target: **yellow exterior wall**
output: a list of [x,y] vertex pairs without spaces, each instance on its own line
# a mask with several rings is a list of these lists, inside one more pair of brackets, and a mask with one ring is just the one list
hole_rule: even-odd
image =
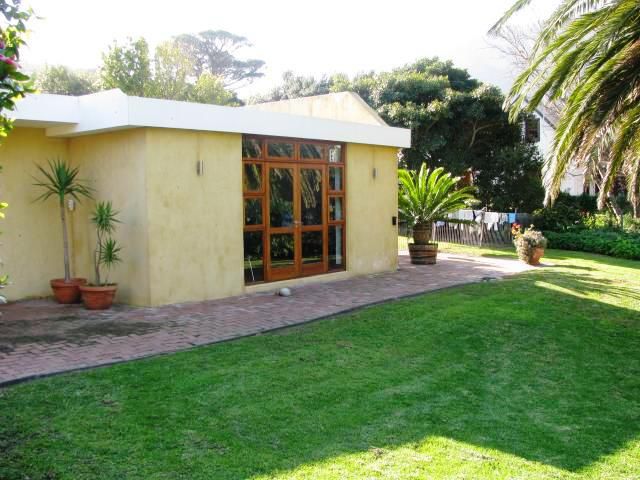
[[0,164],[2,168],[0,175],[0,201],[9,202],[9,208],[5,210],[6,218],[0,221],[0,259],[4,262],[0,267],[0,272],[9,274],[11,283],[2,293],[12,300],[22,298],[50,295],[49,279],[64,277],[62,235],[58,205],[55,199],[50,199],[44,203],[33,202],[43,191],[32,185],[34,181],[32,177],[37,174],[36,164],[46,165],[47,161],[58,158],[69,159],[67,139],[46,138],[42,129],[26,128],[15,128],[10,135],[0,146]]
[[[122,263],[116,266],[109,274],[109,281],[119,283],[116,301],[147,306],[150,302],[147,214],[147,202],[145,189],[147,160],[146,147],[146,129],[135,129],[73,138],[69,139],[69,149],[72,163],[80,168],[80,177],[87,180],[89,185],[94,189],[95,200],[111,201],[115,209],[120,213],[118,217],[122,223],[118,225],[114,237],[122,247]],[[94,201],[84,201],[73,214],[72,232],[74,251],[74,270],[92,281],[93,277],[93,253],[95,246],[95,230],[90,221]]]
[[[355,144],[348,144],[346,151],[346,209],[347,269],[350,274],[364,274],[395,270],[397,266],[397,226],[392,226],[392,217],[398,216],[397,203],[397,148]],[[376,178],[372,177],[374,167],[376,171]]]
[[[152,305],[211,299],[241,294],[243,290],[243,230],[241,150],[241,135],[235,134],[158,129],[148,129],[147,134],[147,152],[148,158],[147,185],[149,229],[149,248],[151,287],[151,301]],[[202,159],[204,166],[204,175],[197,176],[196,163]]]
[[[35,164],[57,157],[70,159],[94,190],[96,199],[112,201],[122,220],[115,235],[123,248],[123,262],[111,272],[110,280],[119,283],[117,301],[139,305],[154,305],[219,298],[258,290],[275,289],[277,284],[245,287],[243,276],[241,134],[143,128],[63,139],[47,138],[42,129],[16,128],[0,150],[0,163],[5,168],[0,177],[0,199],[10,203],[6,219],[0,225],[5,234],[1,237],[0,257],[6,261],[2,270],[10,273],[14,283],[4,291],[12,299],[50,295],[48,280],[62,275],[62,242],[56,202],[32,203],[38,194],[31,177],[35,172]],[[279,282],[291,286],[397,269],[397,227],[392,225],[392,217],[397,215],[397,148],[349,144],[346,149],[347,272]],[[93,277],[92,253],[96,236],[89,219],[93,201],[85,201],[69,214],[73,275]],[[203,160],[204,175],[197,175],[196,162]]]

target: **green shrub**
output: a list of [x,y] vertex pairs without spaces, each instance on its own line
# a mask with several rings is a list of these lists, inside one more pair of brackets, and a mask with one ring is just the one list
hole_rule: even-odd
[[596,198],[585,194],[578,196],[573,196],[566,193],[561,193],[556,200],[553,206],[538,209],[533,212],[533,224],[544,232],[549,231],[553,231],[558,232],[583,228],[585,219],[591,217],[597,210]]
[[640,234],[627,233],[622,231],[602,230],[594,230],[584,229],[577,231],[553,232],[551,231],[545,232],[550,248],[590,252],[630,259],[640,260]]
[[625,232],[640,234],[640,219],[634,217],[629,213],[624,215],[623,223]]

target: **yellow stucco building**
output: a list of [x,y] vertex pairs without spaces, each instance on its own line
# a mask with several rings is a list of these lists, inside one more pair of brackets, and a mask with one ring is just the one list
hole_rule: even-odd
[[[15,129],[0,148],[0,198],[10,205],[2,225],[0,255],[13,283],[3,291],[12,300],[50,295],[49,279],[62,276],[62,234],[56,202],[37,203],[38,189],[32,185],[37,166],[56,158],[67,160],[80,169],[80,175],[94,190],[95,199],[112,201],[122,220],[115,237],[123,247],[123,260],[109,276],[119,284],[117,301],[146,306],[220,298],[267,289],[392,270],[397,267],[397,151],[410,145],[410,131],[389,127],[355,94],[345,93],[239,108],[130,97],[117,90],[80,97],[35,94],[21,101],[15,114]],[[68,205],[73,275],[91,278],[93,229],[89,219],[92,201]]]

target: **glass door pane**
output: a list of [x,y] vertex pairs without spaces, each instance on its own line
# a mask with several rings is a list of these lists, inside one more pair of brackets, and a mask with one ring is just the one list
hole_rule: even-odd
[[271,267],[274,268],[291,267],[295,267],[295,254],[294,233],[285,233],[283,234],[271,234],[270,255]]
[[342,167],[329,167],[329,191],[343,191],[343,171]]
[[264,281],[263,250],[263,231],[249,231],[244,233],[244,273],[245,283],[249,284]]
[[269,280],[281,280],[295,277],[299,273],[297,258],[298,230],[296,217],[299,211],[296,205],[297,182],[297,168],[293,165],[279,164],[268,167],[268,203],[269,207],[268,222],[268,272]]
[[328,230],[329,244],[329,258],[328,256],[329,264],[329,269],[344,269],[343,250],[343,245],[344,241],[343,234],[344,230],[342,226],[338,225],[330,226]]
[[326,222],[325,213],[325,169],[321,167],[306,167],[300,166],[299,173],[300,230],[301,256],[300,261],[302,274],[307,275],[321,273],[326,270],[324,259],[324,226]]
[[270,227],[293,227],[294,223],[294,181],[293,168],[271,168],[269,171],[269,185]]
[[300,193],[301,219],[302,225],[322,225],[323,221],[323,204],[322,169],[300,168]]
[[317,264],[323,262],[323,233],[320,229],[319,231],[314,231],[302,232],[301,238],[302,248],[302,262],[303,266],[310,264]]

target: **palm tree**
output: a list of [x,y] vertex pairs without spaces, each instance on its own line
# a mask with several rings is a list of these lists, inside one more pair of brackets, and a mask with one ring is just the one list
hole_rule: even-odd
[[101,201],[96,203],[91,219],[96,229],[96,246],[94,252],[94,263],[95,285],[100,286],[108,284],[108,277],[103,281],[101,274],[101,266],[105,266],[109,270],[116,264],[121,261],[120,254],[121,248],[115,240],[110,236],[114,233],[117,223],[121,223],[117,216],[119,212],[115,211],[111,201]]
[[[640,214],[640,2],[636,0],[563,0],[544,25],[535,43],[528,65],[516,80],[505,102],[513,121],[522,112],[532,112],[545,100],[561,100],[563,106],[555,134],[547,179],[547,203],[552,202],[559,192],[562,179],[572,161],[587,168],[599,183],[599,205],[602,209],[609,199],[617,177],[624,175],[627,180],[627,189],[636,217]],[[494,26],[490,32],[498,32],[513,14],[530,4],[533,0],[518,0]]]
[[78,168],[71,167],[68,163],[60,159],[56,159],[48,162],[48,169],[41,166],[36,166],[44,178],[36,180],[35,186],[40,187],[45,191],[36,199],[44,201],[52,197],[56,198],[58,202],[63,234],[64,268],[65,272],[64,283],[71,283],[69,252],[68,230],[67,226],[65,200],[68,195],[77,201],[80,201],[81,197],[91,198],[91,189],[78,179]]
[[[398,207],[401,218],[407,221],[408,225],[413,228],[414,245],[427,245],[432,237],[434,221],[453,221],[448,218],[449,214],[464,208],[476,201],[474,197],[475,188],[468,186],[456,189],[461,177],[454,177],[449,173],[445,173],[442,167],[436,169],[432,171],[428,169],[424,162],[418,172],[402,169],[398,171],[400,187],[398,193]],[[412,251],[412,244],[410,244],[410,254]]]

